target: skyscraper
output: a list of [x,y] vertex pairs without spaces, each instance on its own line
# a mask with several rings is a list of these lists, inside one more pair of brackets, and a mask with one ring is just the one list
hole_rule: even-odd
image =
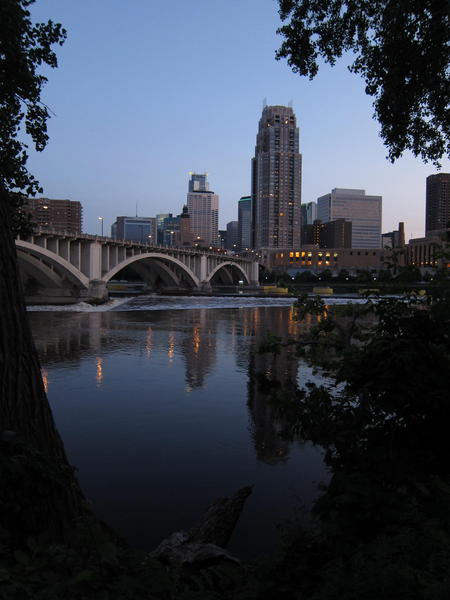
[[450,173],[439,173],[427,177],[426,182],[426,220],[425,231],[427,235],[429,231],[445,229],[450,221]]
[[238,207],[238,247],[239,251],[245,251],[252,247],[252,238],[251,236],[252,232],[251,221],[252,217],[251,204],[252,206],[251,196],[244,196],[239,200]]
[[352,248],[381,248],[381,232],[382,200],[382,196],[370,196],[365,194],[365,190],[357,189],[348,189],[334,188],[331,193],[318,198],[317,205],[317,219],[325,223],[339,219],[345,219],[352,222]]
[[292,108],[283,106],[265,106],[259,124],[255,150],[255,156],[252,160],[252,239],[254,248],[289,248],[300,247],[301,165],[301,156],[299,152],[299,131],[296,124],[296,118]]
[[190,216],[190,224],[193,242],[202,245],[210,245],[217,246],[218,238],[218,221],[219,197],[213,191],[209,191],[208,187],[207,174],[202,174],[190,173],[191,177],[188,188],[187,201],[188,212]]
[[207,179],[207,173],[199,174],[190,172],[191,178],[188,183],[188,192],[199,192],[208,191],[209,186]]

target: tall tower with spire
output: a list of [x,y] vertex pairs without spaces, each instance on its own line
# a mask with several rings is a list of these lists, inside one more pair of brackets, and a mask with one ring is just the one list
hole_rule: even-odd
[[299,130],[296,123],[296,118],[292,107],[280,106],[265,106],[262,112],[256,141],[255,156],[252,160],[252,242],[254,248],[300,248],[301,218],[300,214],[301,196],[301,164],[302,158],[299,152]]

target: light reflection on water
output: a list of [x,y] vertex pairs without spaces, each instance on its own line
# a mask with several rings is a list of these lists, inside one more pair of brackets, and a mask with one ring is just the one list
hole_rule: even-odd
[[307,443],[289,442],[280,435],[286,424],[280,411],[270,403],[256,381],[256,373],[269,373],[288,386],[310,371],[285,347],[278,356],[251,353],[254,344],[267,329],[280,336],[298,334],[299,324],[292,320],[292,307],[262,306],[261,307],[148,311],[144,310],[72,313],[68,312],[34,312],[29,315],[45,374],[49,398],[71,461],[77,468],[80,481],[97,514],[133,544],[151,549],[164,537],[176,530],[189,527],[212,500],[220,496],[229,495],[243,485],[254,484],[254,489],[229,547],[244,556],[269,551],[277,539],[276,524],[286,517],[299,498],[308,506],[316,494],[316,482],[326,478],[320,450]]

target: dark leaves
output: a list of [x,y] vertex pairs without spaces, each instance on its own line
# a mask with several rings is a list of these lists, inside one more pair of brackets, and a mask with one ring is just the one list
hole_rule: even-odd
[[39,184],[26,168],[27,156],[25,143],[18,138],[23,126],[30,137],[37,151],[43,151],[48,141],[46,122],[49,117],[48,109],[41,101],[41,90],[47,79],[37,71],[41,65],[57,67],[57,58],[51,47],[55,44],[62,44],[66,37],[66,32],[61,26],[50,21],[46,23],[32,24],[28,8],[35,0],[3,0],[0,6],[0,186],[8,192],[19,191],[32,195],[40,191]]
[[313,78],[317,73],[319,56],[332,65],[345,52],[352,51],[356,56],[350,70],[362,76],[366,84],[366,93],[374,98],[374,116],[381,124],[381,135],[388,150],[388,157],[393,163],[406,149],[426,161],[431,161],[437,165],[440,158],[450,154],[450,77],[449,73],[450,55],[450,32],[448,4],[446,0],[400,0],[393,2],[386,0],[363,1],[345,0],[279,0],[281,20],[288,22],[277,31],[285,38],[275,58],[286,58],[293,71]]

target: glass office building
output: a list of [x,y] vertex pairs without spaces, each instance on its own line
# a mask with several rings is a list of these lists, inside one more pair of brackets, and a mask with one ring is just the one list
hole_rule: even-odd
[[325,223],[339,219],[344,219],[352,222],[352,248],[381,248],[382,196],[366,195],[365,190],[359,189],[349,189],[335,188],[329,193],[317,199],[317,219]]

